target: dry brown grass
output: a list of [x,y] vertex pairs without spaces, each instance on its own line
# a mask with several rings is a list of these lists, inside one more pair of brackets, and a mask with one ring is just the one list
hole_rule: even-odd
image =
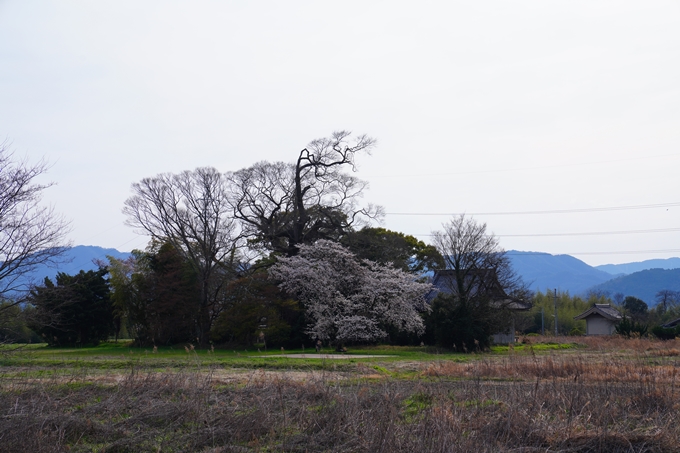
[[612,384],[641,382],[675,386],[680,377],[680,370],[675,363],[663,364],[655,364],[641,358],[637,360],[619,358],[615,356],[602,356],[581,354],[564,356],[560,355],[540,356],[515,355],[510,357],[485,359],[463,363],[444,361],[431,363],[424,367],[422,374],[426,376],[443,377],[454,377],[514,380],[540,379],[567,380],[589,384],[607,382]]
[[[529,351],[496,357],[486,356],[468,363],[441,361],[421,364],[420,375],[413,379],[392,379],[368,366],[358,365],[356,374],[338,379],[321,373],[302,375],[256,372],[235,381],[224,381],[215,370],[167,373],[129,373],[122,379],[105,385],[93,384],[83,374],[70,380],[8,381],[0,383],[0,452],[255,452],[266,451],[311,452],[540,452],[668,453],[680,451],[680,426],[677,422],[680,400],[676,384],[678,363],[672,351],[677,345],[613,342],[608,349],[600,338],[584,350],[534,354]],[[382,379],[365,379],[376,374]]]
[[438,380],[389,380],[372,383],[361,381],[339,384],[259,378],[244,386],[216,387],[206,373],[131,375],[117,386],[29,386],[6,391],[1,394],[0,452],[47,452],[78,451],[132,452],[185,451],[220,452],[253,451],[404,452],[421,451],[468,452],[677,452],[680,432],[676,422],[678,393],[672,388],[644,383],[613,385],[602,382],[590,385],[568,379],[530,382],[473,379],[456,381]]
[[680,339],[665,341],[659,340],[652,338],[629,338],[615,335],[613,336],[582,336],[572,337],[568,336],[554,337],[524,337],[530,343],[577,343],[583,345],[590,351],[594,351],[612,353],[618,352],[657,353],[663,354],[667,351],[676,350],[680,350]]

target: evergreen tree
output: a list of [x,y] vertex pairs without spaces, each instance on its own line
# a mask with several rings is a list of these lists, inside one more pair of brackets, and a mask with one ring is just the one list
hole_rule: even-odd
[[104,268],[85,272],[81,270],[78,274],[72,276],[64,273],[59,273],[56,277],[56,284],[46,277],[43,286],[36,287],[31,293],[29,300],[35,311],[30,325],[50,345],[68,346],[96,344],[114,333],[114,320],[109,288],[105,277],[108,271]]

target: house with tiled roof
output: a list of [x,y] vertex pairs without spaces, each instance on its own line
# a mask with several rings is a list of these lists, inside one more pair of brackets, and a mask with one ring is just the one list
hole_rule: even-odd
[[680,325],[680,317],[662,325],[661,327],[664,328],[674,328]]
[[615,327],[623,318],[620,312],[609,304],[594,304],[594,306],[579,315],[574,317],[575,320],[579,320],[584,319],[586,322],[586,335],[611,335],[615,333]]
[[[472,294],[481,293],[488,294],[491,298],[491,306],[499,310],[507,310],[511,312],[523,311],[527,311],[532,308],[532,304],[512,297],[507,294],[499,282],[494,270],[490,269],[463,270],[466,277],[473,282],[470,289]],[[432,279],[433,291],[428,297],[430,303],[438,293],[451,294],[456,292],[456,271],[448,269],[435,271],[434,275]],[[496,344],[510,344],[515,342],[515,330],[514,317],[510,315],[508,329],[504,332],[499,332],[493,335],[493,342]]]

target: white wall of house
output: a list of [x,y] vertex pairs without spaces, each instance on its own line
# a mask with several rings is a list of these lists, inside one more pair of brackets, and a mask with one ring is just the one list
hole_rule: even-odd
[[505,332],[501,332],[493,335],[493,344],[513,344],[515,341],[515,327],[514,318],[511,319],[511,324]]
[[615,323],[597,314],[592,314],[586,318],[586,335],[612,335],[615,331]]

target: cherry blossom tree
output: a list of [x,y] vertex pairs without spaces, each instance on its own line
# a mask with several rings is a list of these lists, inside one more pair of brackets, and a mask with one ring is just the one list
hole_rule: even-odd
[[313,244],[300,244],[298,255],[281,259],[270,269],[271,275],[282,281],[281,287],[295,297],[303,304],[308,324],[306,333],[314,338],[330,342],[338,346],[351,341],[365,342],[386,338],[386,327],[394,327],[400,330],[421,334],[424,330],[424,325],[419,313],[430,309],[424,298],[431,289],[431,284],[415,281],[413,276],[399,269],[358,258],[351,252],[339,244],[328,240],[320,240]]

